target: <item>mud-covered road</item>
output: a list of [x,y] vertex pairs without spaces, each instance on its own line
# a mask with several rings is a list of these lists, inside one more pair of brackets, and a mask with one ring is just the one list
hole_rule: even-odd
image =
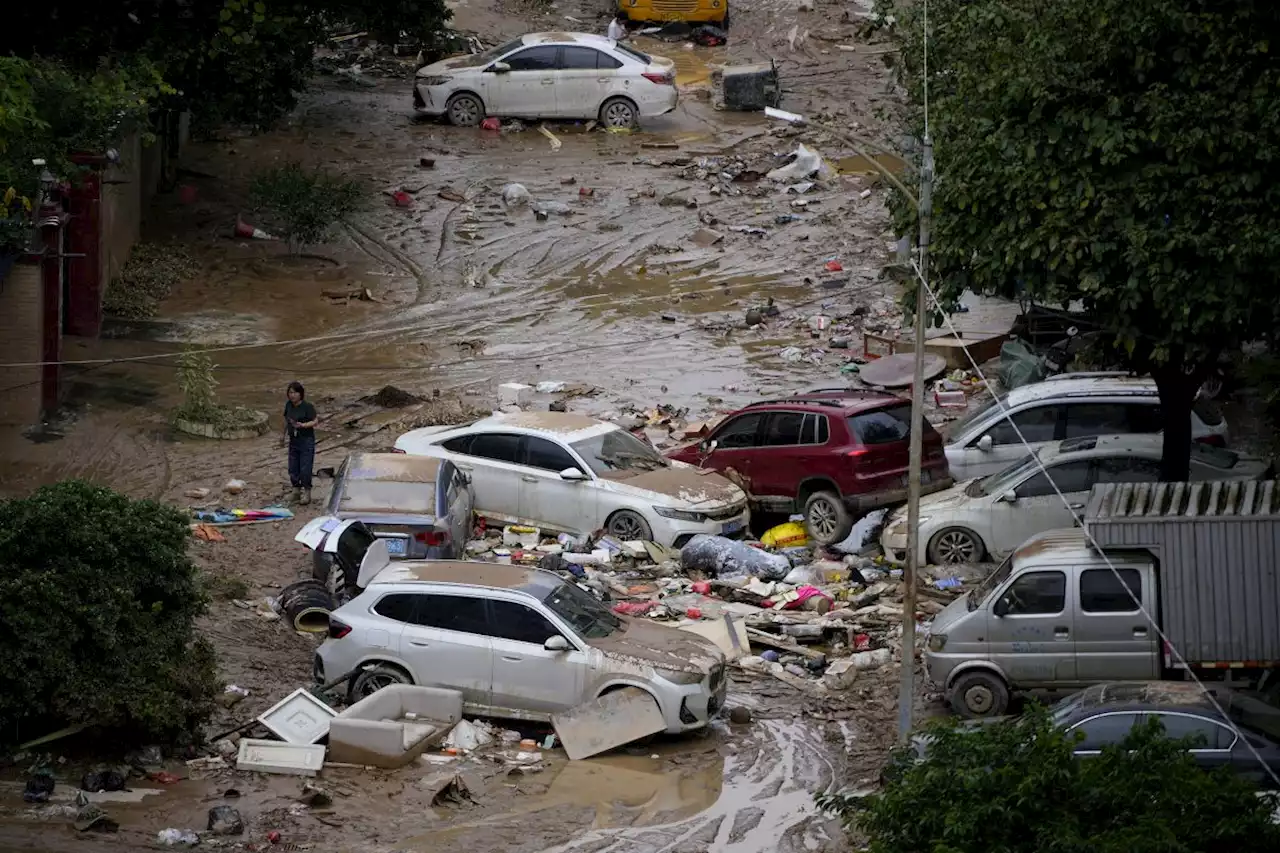
[[[642,39],[642,49],[676,59],[682,98],[678,111],[626,136],[549,123],[559,148],[535,128],[497,133],[452,128],[413,117],[407,77],[323,78],[279,130],[194,144],[184,157],[182,183],[194,188],[195,201],[157,197],[145,228],[147,239],[180,241],[196,258],[201,272],[175,290],[152,322],[114,322],[104,340],[67,342],[69,414],[44,430],[0,432],[0,495],[22,494],[42,483],[82,476],[136,495],[189,505],[188,490],[244,479],[240,505],[265,506],[285,495],[284,458],[275,437],[221,444],[176,438],[167,418],[178,398],[172,357],[184,345],[215,347],[220,399],[277,413],[287,381],[302,379],[324,418],[317,469],[334,465],[354,446],[385,448],[405,423],[394,410],[343,431],[356,399],[390,383],[432,400],[415,418],[449,419],[492,404],[497,383],[560,380],[593,388],[569,407],[595,414],[667,403],[700,415],[805,386],[841,383],[842,354],[810,335],[809,319],[819,312],[855,331],[896,327],[895,289],[879,274],[891,251],[883,184],[854,152],[820,129],[783,127],[761,115],[716,112],[707,95],[713,65],[777,60],[785,89],[783,107],[886,143],[878,110],[893,108],[883,46],[863,35],[864,5],[821,3],[810,13],[785,0],[737,0],[731,44],[714,50]],[[325,774],[336,804],[320,816],[297,804],[298,780],[231,775],[183,781],[134,803],[111,806],[122,827],[118,836],[78,837],[58,811],[34,822],[12,786],[0,787],[0,849],[141,849],[166,827],[204,829],[204,813],[231,786],[250,825],[246,843],[279,828],[286,841],[319,850],[466,850],[756,853],[845,849],[843,835],[813,807],[813,792],[874,777],[893,733],[895,667],[820,705],[768,679],[735,681],[730,703],[751,706],[756,718],[747,726],[718,725],[706,735],[590,762],[551,760],[541,774],[513,778],[494,765],[475,773],[475,804],[433,809],[416,783],[427,768],[393,774],[340,771]],[[260,615],[255,606],[308,568],[293,523],[227,531],[227,542],[193,544],[197,559],[222,590],[201,628],[217,645],[226,681],[249,688],[251,697],[217,722],[242,723],[309,679],[313,642]],[[237,214],[252,222],[246,191],[254,170],[293,158],[366,183],[371,201],[351,225],[303,260],[287,260],[279,243],[230,239]],[[523,32],[565,28],[603,32],[610,9],[580,0],[533,6],[471,0],[456,6],[455,25],[495,42]],[[801,195],[754,176],[781,165],[800,142],[820,152],[841,173]],[[571,212],[540,221],[529,207],[503,205],[502,189],[513,182]],[[743,312],[773,299],[781,315],[748,330]],[[0,382],[0,405],[34,391]],[[333,299],[324,294],[366,288],[373,301]],[[412,206],[395,207],[388,192],[408,191]]]

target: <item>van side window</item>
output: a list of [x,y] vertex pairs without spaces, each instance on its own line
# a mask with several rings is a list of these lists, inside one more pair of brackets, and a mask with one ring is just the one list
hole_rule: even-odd
[[1007,615],[1045,615],[1061,613],[1065,608],[1065,574],[1061,571],[1029,572],[1016,579],[1002,596],[1008,603]]
[[1011,416],[1012,425],[1009,418],[1003,418],[994,424],[986,433],[991,437],[994,445],[1020,444],[1021,440],[1013,425],[1014,423],[1029,443],[1054,441],[1058,436],[1059,407],[1048,405],[1021,411]]
[[1117,569],[1120,579],[1109,569],[1091,569],[1083,571],[1080,576],[1080,606],[1082,611],[1090,613],[1128,613],[1137,612],[1140,608],[1134,601],[1141,601],[1142,590],[1140,572],[1135,569]]

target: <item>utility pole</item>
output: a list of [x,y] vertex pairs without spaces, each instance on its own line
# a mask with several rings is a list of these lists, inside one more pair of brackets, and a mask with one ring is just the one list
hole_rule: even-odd
[[934,165],[931,139],[927,131],[924,137],[919,204],[919,275],[915,315],[914,369],[912,387],[912,416],[909,447],[907,556],[903,578],[904,586],[901,676],[898,729],[899,737],[905,740],[911,729],[914,693],[915,637],[919,539],[919,505],[921,493],[924,386],[924,370],[927,294],[924,282],[928,280],[928,256],[930,237]]

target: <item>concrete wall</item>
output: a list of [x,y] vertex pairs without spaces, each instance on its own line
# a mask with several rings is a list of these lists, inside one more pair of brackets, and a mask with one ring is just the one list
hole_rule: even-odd
[[[106,288],[119,274],[140,236],[144,202],[151,198],[152,192],[145,187],[143,153],[140,134],[134,133],[118,146],[120,161],[107,167],[102,177],[101,206],[102,237],[100,247],[100,280]],[[152,145],[146,151],[154,151],[158,146]]]
[[[44,301],[41,263],[19,263],[13,266],[0,286],[0,363],[38,362],[43,360],[43,341],[42,330]],[[5,368],[0,383],[0,392],[0,424],[24,426],[40,422],[42,368],[23,368]]]

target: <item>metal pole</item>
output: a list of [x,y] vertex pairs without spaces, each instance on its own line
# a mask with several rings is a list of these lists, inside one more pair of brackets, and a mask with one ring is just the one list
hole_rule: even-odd
[[[919,539],[919,505],[921,489],[924,388],[924,366],[927,294],[922,282],[918,280],[915,319],[914,369],[912,387],[912,416],[909,451],[908,496],[908,535],[904,582],[902,651],[898,730],[899,736],[904,739],[911,730],[914,694],[915,638]],[[931,218],[932,187],[934,168],[931,138],[925,133],[919,211],[919,277],[927,282]]]

